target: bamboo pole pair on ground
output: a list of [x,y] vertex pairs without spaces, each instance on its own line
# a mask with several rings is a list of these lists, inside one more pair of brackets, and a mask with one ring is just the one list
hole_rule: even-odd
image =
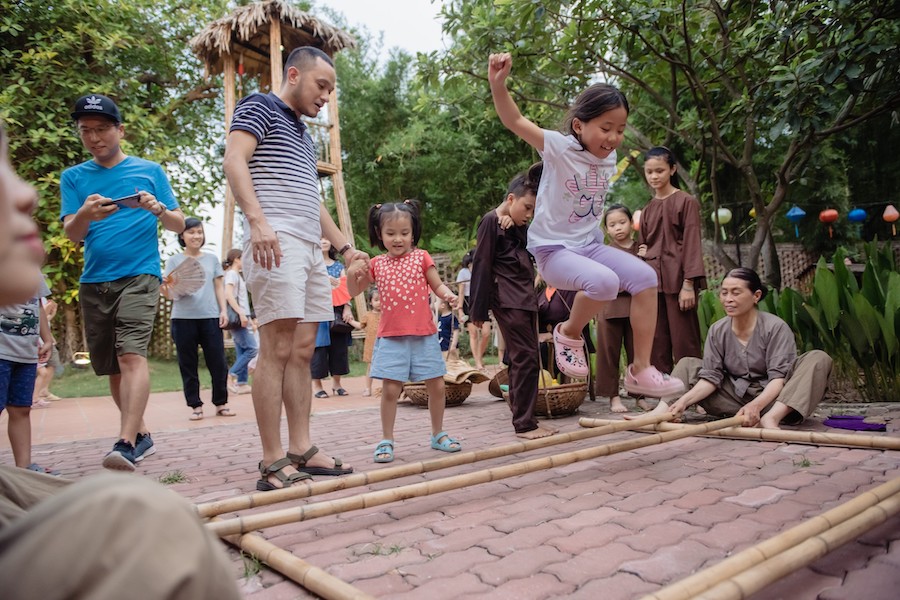
[[642,600],[737,599],[745,598],[777,580],[807,565],[900,512],[900,477],[861,494],[843,504],[804,522],[778,535],[728,558],[711,567],[644,597]]
[[688,426],[680,430],[654,434],[649,437],[616,442],[493,468],[379,491],[368,492],[345,498],[309,504],[299,507],[285,509],[208,523],[206,527],[219,536],[231,535],[289,523],[299,522],[319,517],[377,506],[410,498],[420,497],[534,472],[662,443],[738,425],[743,421],[743,417],[733,417],[718,421]]
[[[867,434],[842,434],[826,432],[819,432],[736,427],[707,433],[703,436],[736,439],[820,445],[892,450],[900,450],[900,437],[878,436]],[[645,426],[633,430],[644,432],[665,431],[675,431],[691,425],[686,424],[660,422],[654,426]],[[582,418],[578,421],[582,427],[604,427],[621,421],[614,420]]]
[[366,472],[356,473],[331,480],[301,483],[285,489],[239,496],[209,503],[197,504],[196,509],[201,519],[236,511],[288,501],[381,482],[399,478],[431,472],[442,469],[510,455],[569,442],[582,440],[645,426],[650,426],[674,418],[669,415],[647,415],[631,421],[612,421],[596,429],[584,429],[533,440],[526,440],[474,451],[457,453],[436,459],[388,467]]

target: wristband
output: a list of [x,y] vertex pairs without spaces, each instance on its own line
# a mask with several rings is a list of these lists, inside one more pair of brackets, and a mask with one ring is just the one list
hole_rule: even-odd
[[341,249],[337,252],[342,256],[349,250],[353,248],[353,245],[349,242],[342,246]]
[[160,219],[165,213],[168,210],[166,206],[162,205],[161,204],[162,209],[160,212],[155,214],[154,216],[158,219]]

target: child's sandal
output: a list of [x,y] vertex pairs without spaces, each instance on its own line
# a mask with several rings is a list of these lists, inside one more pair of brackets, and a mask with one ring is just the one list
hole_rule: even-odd
[[394,461],[394,450],[393,441],[388,439],[383,439],[378,444],[374,452],[374,462],[379,463],[388,463]]
[[431,447],[434,449],[450,453],[461,451],[461,445],[459,441],[449,436],[450,435],[443,431],[435,435],[431,436]]
[[568,376],[580,378],[588,376],[589,371],[584,348],[584,340],[580,338],[576,339],[568,338],[562,335],[560,328],[561,324],[557,324],[553,331],[554,353],[555,359],[558,369]]

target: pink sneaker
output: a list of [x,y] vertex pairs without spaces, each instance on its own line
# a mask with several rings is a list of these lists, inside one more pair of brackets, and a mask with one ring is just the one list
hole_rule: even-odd
[[643,370],[637,375],[632,374],[633,365],[628,365],[624,380],[624,386],[630,395],[635,396],[643,395],[658,398],[680,394],[686,390],[682,381],[669,375],[659,372],[655,367],[651,366]]
[[556,363],[559,370],[568,376],[581,378],[589,376],[589,369],[584,350],[584,342],[581,338],[575,339],[571,339],[562,335],[559,330],[560,325],[558,323],[553,332],[554,350]]

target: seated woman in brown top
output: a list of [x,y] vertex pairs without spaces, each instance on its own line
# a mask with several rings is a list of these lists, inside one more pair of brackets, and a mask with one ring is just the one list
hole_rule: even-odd
[[823,399],[832,367],[832,359],[821,350],[814,350],[797,357],[794,334],[786,323],[774,314],[758,311],[758,303],[767,293],[756,272],[747,268],[737,268],[729,272],[721,285],[720,298],[727,316],[713,324],[709,329],[702,360],[689,357],[679,360],[671,376],[680,378],[691,389],[680,396],[661,400],[653,412],[670,412],[679,416],[689,407],[697,403],[711,415],[725,417],[740,415],[744,417],[743,425],[777,429],[781,423],[795,426],[809,416]]

